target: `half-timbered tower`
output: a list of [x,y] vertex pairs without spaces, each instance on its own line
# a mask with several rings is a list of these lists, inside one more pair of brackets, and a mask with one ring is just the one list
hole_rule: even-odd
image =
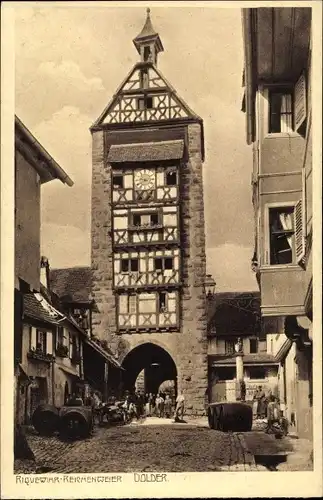
[[92,226],[93,296],[99,307],[93,318],[93,333],[107,341],[122,362],[125,369],[124,384],[129,389],[135,386],[139,373],[146,392],[157,392],[159,385],[166,380],[174,380],[176,389],[184,392],[188,413],[203,414],[207,382],[206,322],[204,285],[205,277],[205,245],[202,164],[204,159],[203,122],[178,95],[159,70],[157,64],[159,55],[163,50],[162,42],[152,25],[148,8],[146,22],[141,32],[133,41],[140,58],[118,89],[109,104],[91,128],[93,143]]

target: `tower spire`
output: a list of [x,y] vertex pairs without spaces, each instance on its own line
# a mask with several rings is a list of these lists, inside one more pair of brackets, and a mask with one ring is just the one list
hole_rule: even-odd
[[160,38],[158,33],[154,29],[151,21],[150,12],[151,12],[149,6],[146,10],[146,20],[144,25],[140,33],[134,38],[133,42],[137,50],[141,57],[141,62],[151,62],[157,65],[157,59],[158,53],[164,51],[163,46]]

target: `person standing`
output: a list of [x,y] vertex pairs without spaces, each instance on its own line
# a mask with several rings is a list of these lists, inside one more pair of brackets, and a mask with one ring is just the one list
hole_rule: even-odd
[[153,415],[152,414],[153,408],[153,397],[152,393],[150,393],[148,398],[149,410],[149,416]]
[[162,418],[164,417],[164,398],[162,394],[159,394],[159,417]]
[[262,388],[262,386],[259,386],[259,392],[258,396],[259,398],[258,411],[257,411],[259,419],[264,419],[266,416],[266,397],[265,393]]
[[170,418],[172,410],[172,402],[168,393],[165,397],[164,408],[165,417],[168,418]]
[[175,422],[180,422],[182,419],[183,421],[184,409],[185,399],[183,393],[182,395],[181,391],[177,397],[176,401],[175,418]]

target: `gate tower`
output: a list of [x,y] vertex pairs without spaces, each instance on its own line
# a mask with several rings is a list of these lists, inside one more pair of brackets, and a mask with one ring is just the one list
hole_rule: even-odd
[[93,295],[99,310],[93,314],[93,333],[106,342],[125,364],[125,385],[133,384],[141,371],[147,381],[152,377],[160,382],[171,377],[176,377],[176,387],[185,394],[187,414],[204,414],[207,385],[207,324],[204,286],[206,266],[202,166],[204,158],[203,121],[187,105],[161,73],[157,65],[159,54],[164,50],[160,37],[153,27],[148,8],[146,21],[141,32],[133,41],[140,59],[131,70],[91,129],[92,137],[92,243]]

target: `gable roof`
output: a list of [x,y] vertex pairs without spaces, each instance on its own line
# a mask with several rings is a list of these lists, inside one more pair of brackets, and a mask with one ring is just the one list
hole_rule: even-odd
[[35,293],[28,293],[23,295],[23,311],[24,317],[26,317],[50,324],[56,325],[58,320],[62,319],[65,316],[53,307],[47,301],[41,294]]
[[261,333],[260,292],[223,292],[215,294],[214,298],[209,300],[208,305],[208,328],[210,336],[227,335],[252,334]]
[[35,168],[39,175],[42,183],[45,183],[52,180],[57,179],[71,187],[73,186],[73,182],[68,175],[52,157],[37,140],[20,119],[15,114],[15,146],[31,165]]
[[62,299],[67,302],[73,302],[88,303],[92,302],[91,292],[92,280],[92,269],[88,266],[56,269],[50,269],[50,278],[49,276],[51,290]]
[[[202,120],[197,114],[193,112],[182,98],[178,96],[174,88],[166,79],[155,65],[151,62],[140,63],[135,64],[115,93],[109,103],[99,117],[92,125],[91,130],[104,125],[110,125],[124,123],[156,122],[166,120],[193,119],[202,122]],[[148,95],[154,98],[154,104],[153,108],[147,109],[137,109],[137,99],[144,98]],[[141,70],[146,70],[147,76],[148,87],[144,89],[141,83]]]

